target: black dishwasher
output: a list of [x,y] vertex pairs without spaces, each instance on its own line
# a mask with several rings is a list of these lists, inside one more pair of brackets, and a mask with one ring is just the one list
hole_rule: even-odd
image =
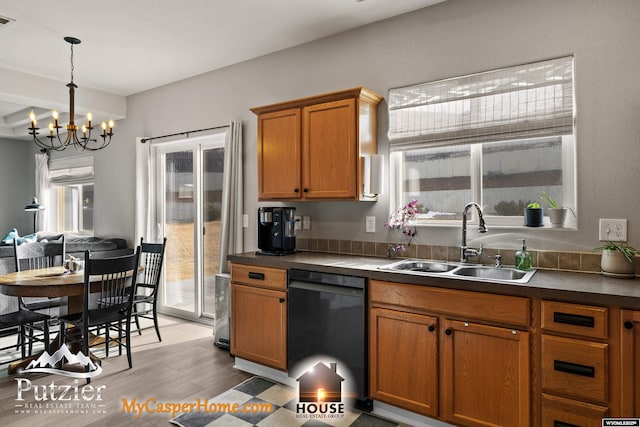
[[343,364],[351,374],[353,382],[352,388],[358,392],[354,403],[359,409],[372,410],[372,401],[368,398],[367,363],[366,350],[367,344],[365,278],[293,269],[289,271],[288,306],[288,328],[287,355],[290,376],[297,376],[296,365],[315,357],[323,357],[332,359],[324,362],[336,362]]

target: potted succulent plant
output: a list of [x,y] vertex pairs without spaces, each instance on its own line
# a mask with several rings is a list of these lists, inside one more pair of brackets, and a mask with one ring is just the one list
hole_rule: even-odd
[[524,213],[525,225],[531,227],[542,227],[543,225],[544,216],[543,209],[538,202],[532,202],[527,205]]
[[633,247],[629,246],[624,243],[617,243],[608,241],[604,246],[593,249],[602,251],[601,268],[604,275],[623,278],[631,278],[635,277],[635,270],[634,261],[635,255],[639,252]]
[[554,199],[545,192],[542,192],[541,200],[548,205],[547,213],[550,219],[552,229],[553,228],[562,228],[564,225],[566,219],[567,211],[570,211],[575,218],[575,212],[571,208],[567,207],[560,207]]

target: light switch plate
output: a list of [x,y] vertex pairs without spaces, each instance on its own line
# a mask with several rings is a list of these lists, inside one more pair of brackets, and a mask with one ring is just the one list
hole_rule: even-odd
[[248,228],[249,226],[249,218],[248,214],[243,214],[242,218],[243,224],[243,228]]
[[627,242],[627,219],[599,219],[599,241]]
[[366,233],[375,233],[375,216],[367,216],[365,219],[366,229]]
[[309,216],[303,216],[302,227],[304,230],[308,230],[311,229],[311,217]]

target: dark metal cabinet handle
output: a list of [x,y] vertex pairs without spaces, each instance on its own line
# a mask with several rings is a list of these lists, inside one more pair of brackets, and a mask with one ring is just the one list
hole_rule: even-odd
[[567,313],[557,312],[553,312],[553,319],[555,323],[567,324],[570,325],[593,328],[595,323],[594,317],[590,316],[579,315]]
[[259,280],[265,280],[265,276],[264,273],[253,272],[249,272],[248,275],[249,278]]
[[562,421],[554,420],[553,427],[581,427],[574,424],[568,423]]
[[279,302],[282,303],[286,302],[285,301],[285,299],[283,298],[279,298]]
[[589,366],[563,361],[558,360],[554,360],[554,370],[556,371],[588,377],[595,378],[595,367]]
[[446,335],[449,336],[452,334],[452,330],[450,329],[446,329],[445,332]]
[[299,193],[300,189],[299,191],[299,188],[294,188],[294,192],[297,193]]
[[304,187],[303,192],[307,193],[309,191],[306,187],[305,189]]
[[434,325],[429,325],[428,328],[429,332],[432,332],[436,330],[434,329],[436,329]]
[[630,330],[634,328],[633,322],[629,321],[625,321],[624,324],[624,328],[628,330]]

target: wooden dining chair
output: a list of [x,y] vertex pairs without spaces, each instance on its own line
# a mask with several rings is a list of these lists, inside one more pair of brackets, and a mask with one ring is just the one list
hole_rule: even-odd
[[[21,358],[24,359],[27,355],[31,355],[34,342],[43,342],[45,350],[49,351],[49,316],[44,314],[25,310],[19,310],[12,312],[0,315],[0,337],[7,337],[13,335],[18,335],[18,345],[21,350]],[[42,335],[38,335],[33,333],[34,324],[42,324]],[[0,351],[16,348],[15,343],[9,346],[0,347]]]
[[[15,266],[16,272],[35,269],[62,266],[64,261],[66,248],[64,234],[59,241],[51,242],[37,242],[18,244],[17,239],[14,239],[13,243]],[[60,309],[65,305],[65,301],[61,298],[23,297],[18,297],[18,305],[20,310],[29,311],[47,315],[48,319],[48,327],[57,324],[57,320],[60,313]],[[41,322],[37,322],[28,328],[30,333],[44,333],[44,329]],[[29,355],[32,350],[33,339],[29,343]],[[19,339],[22,335],[18,335]],[[19,340],[18,346],[21,344]]]
[[141,252],[140,265],[145,268],[138,277],[134,298],[132,315],[136,325],[136,329],[141,335],[141,328],[139,318],[143,318],[153,320],[156,333],[159,341],[162,341],[159,329],[157,313],[157,295],[159,289],[165,249],[167,238],[164,237],[162,243],[145,243],[142,237],[140,241]]
[[[13,242],[14,252],[15,268],[17,272],[35,269],[62,266],[64,261],[66,248],[64,234],[60,241],[52,242],[38,242],[18,244],[15,238]],[[33,311],[41,311],[62,306],[65,303],[59,298],[31,298],[19,297],[19,305],[21,309]]]
[[[129,368],[132,368],[130,332],[131,328],[131,317],[136,276],[138,268],[140,253],[140,246],[134,254],[111,258],[90,258],[89,250],[85,252],[83,312],[60,316],[60,328],[59,341],[60,345],[66,344],[79,343],[85,355],[89,355],[92,337],[91,333],[99,329],[104,330],[105,337],[106,357],[108,357],[108,349],[112,342],[117,342],[120,356],[124,345],[126,349]],[[77,327],[75,331],[68,329],[69,324]],[[112,336],[113,332],[117,333],[117,337]]]

